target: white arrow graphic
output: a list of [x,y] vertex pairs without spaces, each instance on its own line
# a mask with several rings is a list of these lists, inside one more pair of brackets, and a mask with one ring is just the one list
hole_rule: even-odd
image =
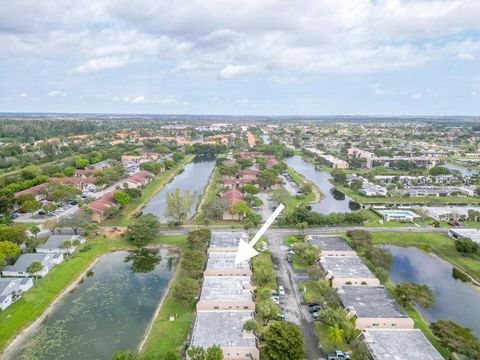
[[242,240],[240,240],[236,256],[235,263],[237,265],[242,262],[246,261],[255,256],[259,254],[254,248],[254,246],[262,236],[275,220],[284,208],[284,204],[279,204],[275,210],[270,216],[260,229],[255,235],[252,240],[248,243]]

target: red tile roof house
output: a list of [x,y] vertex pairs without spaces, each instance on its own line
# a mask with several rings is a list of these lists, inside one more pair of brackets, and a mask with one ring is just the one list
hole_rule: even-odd
[[256,180],[259,174],[259,170],[253,169],[244,169],[239,171],[239,178],[243,179],[252,180]]
[[20,196],[30,194],[34,195],[37,200],[39,200],[44,197],[43,196],[40,192],[46,185],[46,183],[43,183],[36,185],[27,189],[17,192],[14,194],[14,198],[16,198]]
[[223,184],[225,188],[232,189],[238,189],[245,184],[253,182],[253,180],[245,179],[239,179],[227,177],[224,177],[223,180]]
[[76,187],[83,191],[84,190],[96,190],[96,188],[95,184],[96,178],[90,177],[62,177],[60,178],[49,178],[49,181],[56,182],[71,183]]
[[129,177],[122,181],[122,187],[135,188],[137,188],[145,185],[149,183],[154,176],[154,174],[148,171],[143,170],[134,175]]
[[113,190],[103,195],[97,199],[88,204],[88,208],[92,210],[92,214],[91,217],[92,221],[99,222],[104,219],[104,213],[109,207],[116,206],[114,201],[113,194],[118,190]]
[[228,205],[228,209],[224,212],[223,216],[223,220],[238,220],[238,216],[236,215],[232,215],[229,210],[234,205],[241,200],[243,200],[245,196],[242,192],[236,189],[226,191],[221,195],[221,199]]

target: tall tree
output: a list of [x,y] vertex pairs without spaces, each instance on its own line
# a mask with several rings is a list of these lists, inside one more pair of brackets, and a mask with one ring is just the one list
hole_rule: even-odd
[[327,335],[330,341],[331,341],[336,345],[338,346],[342,344],[343,340],[344,332],[344,330],[340,328],[339,324],[333,324],[335,325],[329,327]]
[[223,353],[220,347],[221,346],[215,345],[208,347],[206,354],[206,360],[223,360]]
[[421,285],[413,283],[398,283],[395,288],[395,292],[401,304],[405,306],[409,305],[413,305],[417,304],[423,307],[430,307],[434,302],[434,295],[431,289],[426,285]]
[[145,246],[152,241],[158,236],[160,228],[160,224],[156,216],[152,214],[145,214],[147,215],[142,215],[136,218],[133,223],[129,225],[127,230],[124,235],[127,240],[131,242],[136,246],[141,248]]
[[175,191],[165,194],[166,204],[167,207],[165,212],[165,216],[173,220],[176,224],[180,224],[186,221],[193,202],[193,197],[189,191],[184,191],[183,194],[179,191],[181,190],[177,188]]
[[465,355],[469,359],[480,359],[480,344],[478,339],[472,334],[472,330],[461,326],[450,320],[440,320],[433,323],[430,326],[434,334],[441,340],[444,345],[452,351]]
[[298,326],[289,323],[279,322],[271,325],[264,334],[265,344],[265,354],[272,360],[299,360],[303,359],[303,338]]

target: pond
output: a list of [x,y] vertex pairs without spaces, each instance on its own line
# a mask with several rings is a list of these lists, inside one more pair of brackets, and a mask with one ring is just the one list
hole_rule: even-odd
[[197,160],[186,165],[181,173],[174,177],[173,180],[169,183],[150,200],[147,203],[142,211],[144,214],[151,213],[157,216],[162,223],[168,222],[168,220],[164,214],[166,210],[166,203],[165,194],[174,191],[178,188],[182,192],[188,190],[192,194],[194,198],[189,214],[189,218],[193,216],[199,200],[207,184],[215,164],[215,160]]
[[459,165],[451,163],[447,163],[446,162],[445,167],[451,170],[455,170],[460,172],[462,176],[471,176],[476,173],[475,172],[475,171],[469,168]]
[[59,359],[80,360],[110,359],[115,352],[127,348],[136,348],[140,342],[173,274],[172,263],[173,256],[166,250],[156,251],[147,251],[141,252],[118,251],[101,256],[93,270],[75,290],[64,296],[44,323],[33,333],[21,342],[5,359],[28,360],[32,359],[53,360]]
[[308,180],[314,183],[322,192],[325,196],[319,203],[312,203],[312,210],[315,211],[326,214],[336,212],[350,212],[353,201],[343,193],[339,191],[331,184],[329,180],[331,177],[329,173],[316,169],[314,165],[303,159],[299,154],[285,159],[288,165],[292,167],[297,172],[304,176]]
[[453,266],[439,257],[422,251],[417,248],[411,247],[401,247],[388,245],[383,247],[393,255],[393,262],[389,278],[394,282],[411,282],[428,285],[432,290],[435,296],[435,303],[429,308],[417,307],[424,318],[429,321],[434,321],[444,319],[451,320],[465,327],[471,328],[476,336],[480,338],[480,292],[476,288],[469,284],[456,279],[452,276]]

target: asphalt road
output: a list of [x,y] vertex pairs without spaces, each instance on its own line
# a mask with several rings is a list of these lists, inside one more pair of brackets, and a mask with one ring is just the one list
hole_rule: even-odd
[[304,350],[306,359],[313,360],[324,359],[324,355],[323,351],[319,346],[319,342],[311,322],[311,316],[308,311],[306,306],[303,302],[303,296],[300,292],[296,275],[290,265],[285,260],[287,247],[283,244],[284,234],[278,231],[270,230],[265,234],[268,240],[268,247],[271,251],[278,284],[284,286],[285,290],[285,296],[281,297],[280,302],[280,306],[285,313],[286,321],[299,325],[303,334],[304,340]]

